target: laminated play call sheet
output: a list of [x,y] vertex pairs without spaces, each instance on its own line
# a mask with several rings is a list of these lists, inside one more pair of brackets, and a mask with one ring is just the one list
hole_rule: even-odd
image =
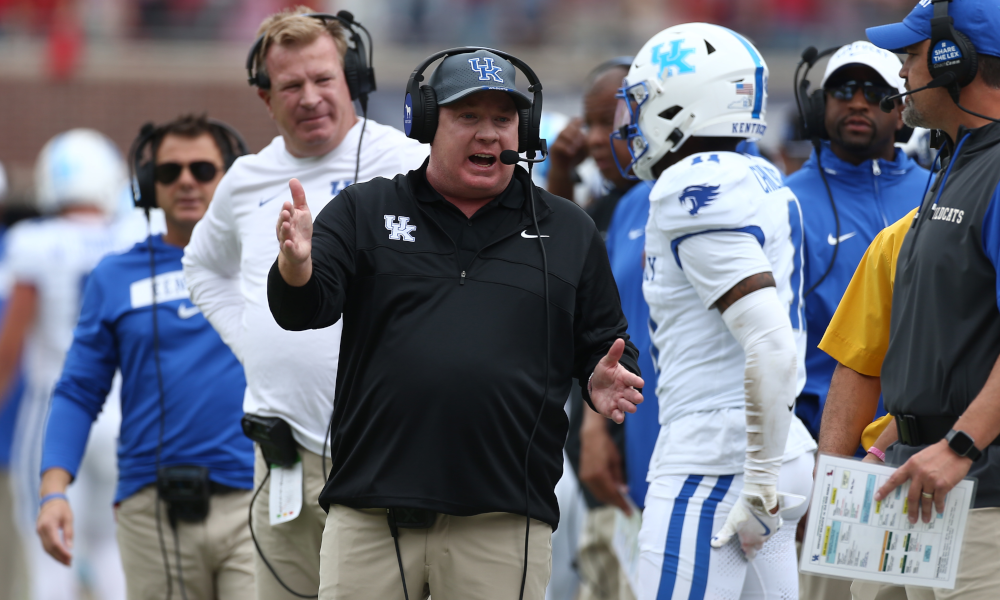
[[909,480],[880,502],[875,502],[874,493],[889,479],[895,468],[879,464],[867,463],[847,458],[819,455],[816,474],[800,562],[801,571],[827,576],[874,581],[884,583],[954,589],[959,557],[968,513],[974,497],[975,482],[963,479],[948,495],[945,510],[926,523],[921,519],[911,525],[907,517]]

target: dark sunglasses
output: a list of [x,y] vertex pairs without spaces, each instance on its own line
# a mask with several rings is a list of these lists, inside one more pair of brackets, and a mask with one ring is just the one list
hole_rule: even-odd
[[843,101],[850,101],[854,96],[856,92],[860,89],[866,101],[871,104],[878,104],[884,99],[899,92],[896,89],[888,86],[871,84],[871,82],[859,82],[851,80],[835,86],[826,87],[826,91],[834,98]]
[[163,163],[155,165],[154,174],[155,180],[159,183],[165,185],[173,184],[181,175],[185,167],[189,168],[192,175],[197,182],[206,183],[212,181],[216,176],[218,172],[218,167],[210,162],[204,161],[196,161],[186,165],[173,162]]

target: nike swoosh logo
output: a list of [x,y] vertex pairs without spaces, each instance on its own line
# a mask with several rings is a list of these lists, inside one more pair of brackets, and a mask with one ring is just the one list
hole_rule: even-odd
[[765,531],[764,530],[763,536],[769,536],[771,533],[770,527],[769,529],[766,524],[763,523],[757,515],[753,514],[754,518],[761,524]]
[[794,401],[793,403],[788,406],[788,410],[791,412],[793,409],[795,405]]
[[847,240],[857,235],[857,232],[853,232],[846,234],[842,235],[838,238],[832,234],[828,234],[828,245],[834,246]]
[[633,240],[640,238],[644,233],[644,229],[633,229],[628,232],[628,239]]
[[535,239],[539,237],[545,238],[549,238],[551,236],[547,235],[532,235],[527,233],[527,230],[525,230],[521,232],[521,237],[528,239]]
[[283,191],[269,198],[260,200],[259,203],[259,207],[261,207],[280,196],[285,192]]
[[185,320],[198,314],[201,312],[200,308],[196,306],[190,306],[182,305],[178,307],[178,317]]

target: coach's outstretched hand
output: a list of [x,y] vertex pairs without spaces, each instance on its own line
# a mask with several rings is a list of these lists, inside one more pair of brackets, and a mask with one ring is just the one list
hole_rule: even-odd
[[644,384],[642,378],[628,371],[619,362],[625,347],[624,339],[616,339],[606,356],[599,361],[589,382],[591,401],[595,409],[602,415],[620,424],[624,421],[625,413],[635,413],[637,404],[643,401],[641,390]]
[[301,287],[308,282],[312,275],[311,242],[313,227],[312,216],[307,203],[304,190],[300,182],[294,178],[288,182],[293,202],[284,202],[276,227],[276,231],[280,251],[278,259],[279,270],[285,282],[292,286]]

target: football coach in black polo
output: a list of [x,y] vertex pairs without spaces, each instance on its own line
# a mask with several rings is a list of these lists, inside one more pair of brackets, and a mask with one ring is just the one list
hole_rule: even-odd
[[407,134],[432,145],[429,160],[415,172],[347,187],[313,219],[300,184],[290,181],[293,202],[285,204],[276,228],[281,250],[268,278],[268,301],[278,325],[291,330],[328,327],[343,317],[344,329],[331,438],[332,468],[319,502],[329,511],[321,553],[320,599],[403,598],[401,580],[387,575],[399,570],[409,597],[442,600],[512,598],[543,599],[551,565],[551,534],[559,519],[554,487],[561,475],[567,419],[562,407],[575,377],[594,410],[620,423],[641,399],[642,383],[602,239],[590,218],[573,203],[533,186],[525,169],[502,163],[501,151],[536,146],[528,121],[541,104],[540,83],[532,101],[514,88],[514,62],[535,85],[537,81],[525,64],[504,53],[479,49],[449,50],[425,87],[416,88],[429,61],[417,68],[408,87],[407,110],[418,121]]

